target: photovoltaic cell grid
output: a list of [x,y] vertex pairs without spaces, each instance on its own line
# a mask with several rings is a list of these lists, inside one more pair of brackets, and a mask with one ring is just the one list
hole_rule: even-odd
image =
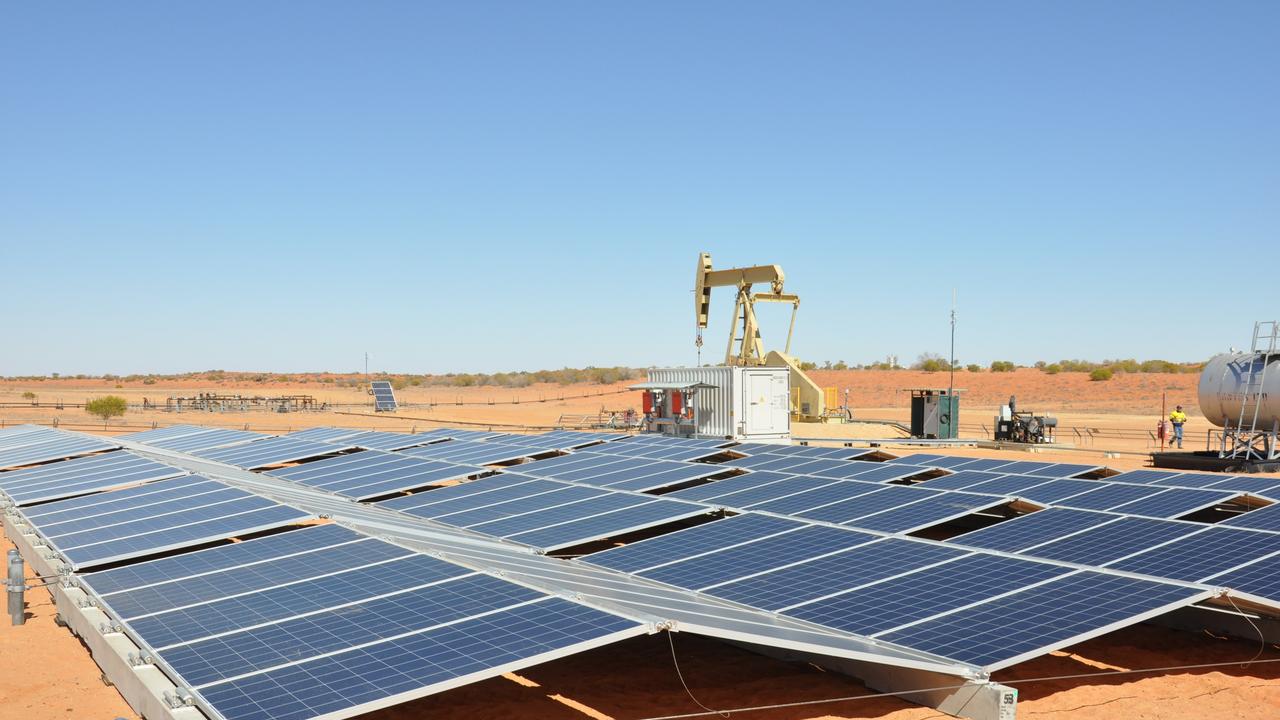
[[158,448],[189,453],[197,451],[229,446],[263,439],[269,436],[258,433],[231,429],[205,428],[203,432],[188,434],[145,441],[145,444]]
[[677,490],[667,495],[669,497],[699,501],[706,501],[743,490],[747,490],[795,477],[784,473],[755,472],[726,478],[689,488]]
[[27,469],[0,473],[0,489],[19,506],[45,501],[64,498],[152,481],[186,475],[184,470],[150,460],[126,451],[120,451],[68,460]]
[[248,469],[261,468],[333,454],[352,447],[343,443],[320,442],[283,437],[276,437],[224,448],[190,452],[195,456]]
[[1280,534],[1214,526],[1195,534],[1131,556],[1107,565],[1107,568],[1191,582],[1197,582],[1232,569],[1280,552]]
[[46,503],[22,511],[28,521],[51,546],[62,554],[74,569],[84,569],[120,560],[283,526],[311,518],[310,514],[200,476],[189,476],[168,480],[163,480],[132,488]]
[[[141,564],[86,577],[81,581],[101,596],[104,607],[122,619],[127,631],[158,650],[159,660],[216,713],[231,720],[302,719],[356,708],[376,700],[429,694],[434,684],[472,673],[488,676],[560,653],[644,632],[639,624],[375,540],[323,525],[172,558]],[[168,594],[192,583],[197,593],[180,593],[183,606],[176,607]]]
[[1022,552],[1037,557],[1086,565],[1101,565],[1157,546],[1169,541],[1189,536],[1205,530],[1205,526],[1154,519],[1131,517],[1122,517],[1111,522],[1100,525],[1057,540],[1032,547]]
[[467,440],[452,440],[401,451],[408,455],[484,465],[513,461],[533,456],[545,452],[539,449],[493,441]]
[[640,576],[686,589],[697,590],[829,553],[875,541],[877,536],[849,530],[819,526],[807,526],[798,529],[737,546],[639,572]]
[[707,594],[772,611],[843,591],[856,586],[964,555],[968,551],[901,539],[883,539],[839,552],[704,589]]
[[710,513],[712,507],[702,504],[576,485],[545,479],[535,479],[505,474],[468,483],[384,501],[379,505],[456,527],[522,543],[548,551]]
[[[93,437],[55,431],[54,435],[38,432],[12,437],[10,447],[0,449],[0,468],[13,468],[56,460],[82,456],[118,448],[119,445]],[[20,437],[35,440],[29,443],[20,441]]]
[[868,635],[878,633],[999,596],[1068,573],[1069,569],[1061,566],[984,553],[977,553],[826,597],[806,602],[782,611],[785,615],[854,633]]
[[680,560],[803,527],[805,523],[771,516],[747,513],[595,553],[585,557],[584,562],[624,572],[636,572]]
[[879,638],[995,670],[1048,651],[1069,645],[1112,628],[1126,625],[1210,595],[1213,591],[1086,571],[1081,571],[1013,594],[902,628],[878,634]]
[[999,551],[1015,552],[1117,519],[1118,516],[1094,512],[1064,508],[1049,508],[951,538],[951,543]]
[[389,381],[372,381],[370,384],[370,390],[373,395],[376,411],[393,411],[397,408],[397,404],[392,386]]
[[432,430],[421,433],[408,434],[377,431],[367,431],[345,436],[323,439],[324,442],[335,442],[345,445],[374,450],[395,451],[440,442],[451,439],[450,433],[443,430]]
[[467,478],[491,471],[484,467],[408,457],[401,454],[371,450],[365,450],[292,467],[269,471],[269,475],[359,500],[364,500],[423,487]]
[[122,435],[119,438],[135,442],[150,443],[155,441],[203,433],[217,429],[193,425],[180,424]]

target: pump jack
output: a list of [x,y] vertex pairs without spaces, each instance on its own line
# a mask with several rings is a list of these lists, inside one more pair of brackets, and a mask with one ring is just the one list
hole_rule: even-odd
[[[797,359],[789,354],[800,299],[798,295],[784,293],[785,274],[779,265],[766,265],[718,270],[713,269],[710,253],[699,254],[694,291],[696,326],[696,344],[701,348],[703,331],[708,325],[712,287],[733,287],[737,289],[733,320],[725,355],[725,364],[732,366],[760,366],[789,367],[792,390],[792,415],[800,421],[824,421],[836,407],[836,388],[821,388],[802,370]],[[789,303],[792,308],[786,343],[782,352],[776,350],[766,351],[755,312],[756,302]],[[753,284],[770,284],[770,292],[752,292]]]

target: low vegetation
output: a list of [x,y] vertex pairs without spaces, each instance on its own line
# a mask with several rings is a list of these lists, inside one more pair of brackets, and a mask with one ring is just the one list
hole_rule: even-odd
[[112,417],[123,416],[127,410],[127,401],[121,396],[109,395],[89,400],[85,405],[85,410],[90,414],[101,418],[105,426]]

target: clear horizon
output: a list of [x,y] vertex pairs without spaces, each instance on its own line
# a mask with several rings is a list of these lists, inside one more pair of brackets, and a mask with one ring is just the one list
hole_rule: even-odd
[[[1280,63],[1280,3],[1017,3],[650,3],[635,7],[581,3],[352,6],[320,1],[303,6],[249,4],[12,7],[0,53],[0,248],[8,303],[0,375],[169,374],[215,368],[275,373],[364,370],[422,374],[568,367],[682,365],[696,362],[691,294],[696,253],[709,250],[717,267],[778,263],[801,302],[792,351],[803,360],[867,364],[895,354],[907,366],[925,351],[947,356],[952,290],[959,296],[956,357],[960,364],[1127,358],[1196,362],[1249,341],[1253,320],[1280,317],[1280,286],[1266,268],[1280,228],[1280,98],[1267,90]],[[701,362],[718,362],[724,351],[733,297],[717,290]],[[766,346],[782,349],[786,312],[768,309]]]

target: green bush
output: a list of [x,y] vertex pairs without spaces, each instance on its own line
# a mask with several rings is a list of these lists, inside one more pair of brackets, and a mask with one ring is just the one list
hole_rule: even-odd
[[981,366],[977,364],[969,364],[966,368],[968,372],[981,372],[982,370]]
[[1045,365],[1042,369],[1046,374],[1055,375],[1062,372],[1062,366],[1056,363]]
[[1010,361],[993,361],[990,366],[990,370],[993,372],[1012,372],[1016,369],[1016,365]]
[[1111,368],[1107,367],[1102,367],[1092,370],[1089,377],[1091,381],[1109,381],[1113,376],[1113,372]]
[[35,393],[30,391],[25,391],[27,392],[23,392],[21,398],[34,401],[37,397]]
[[935,372],[946,371],[950,369],[950,365],[948,361],[937,354],[931,353],[924,353],[919,356],[917,362],[911,367],[915,370],[921,370],[927,372]]
[[86,412],[103,419],[105,425],[113,417],[123,416],[127,409],[127,401],[121,396],[110,395],[88,401],[85,406]]

